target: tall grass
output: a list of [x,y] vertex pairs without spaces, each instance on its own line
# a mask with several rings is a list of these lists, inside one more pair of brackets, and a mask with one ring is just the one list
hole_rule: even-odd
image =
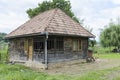
[[7,43],[4,43],[0,44],[0,61],[2,61],[3,62],[8,60],[8,47]]
[[102,59],[120,59],[120,54],[117,54],[113,53],[107,54],[103,53],[104,54],[94,54],[94,57],[98,57]]
[[[0,64],[0,79],[3,80],[36,80],[34,79],[38,80],[41,79],[39,80],[44,80],[45,79],[46,75],[47,74],[39,73],[35,72],[26,67],[20,65],[16,65],[4,64]],[[38,75],[40,77],[42,78],[40,79],[41,78],[37,79],[36,79]],[[42,79],[43,77],[44,79]]]
[[109,48],[97,47],[95,47],[94,50],[94,57],[97,57],[107,59],[120,59],[120,53],[114,53],[113,54],[112,49],[115,49],[113,47]]
[[111,51],[115,48],[113,47],[106,47],[106,48],[99,46],[95,46],[94,49],[94,53],[104,54],[111,53],[113,52]]
[[73,77],[65,75],[49,75],[45,73],[32,71],[32,70],[27,67],[19,65],[15,65],[5,64],[0,64],[0,80],[74,80]]

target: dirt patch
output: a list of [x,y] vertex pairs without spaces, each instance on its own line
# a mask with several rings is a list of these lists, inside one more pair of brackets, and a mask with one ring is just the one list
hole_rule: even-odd
[[67,62],[53,63],[49,64],[49,69],[44,71],[45,72],[49,74],[60,74],[75,75],[81,75],[85,73],[90,71],[101,70],[111,68],[120,66],[120,59],[95,59],[97,60],[93,63],[85,63],[87,62],[83,59],[81,60],[76,60]]

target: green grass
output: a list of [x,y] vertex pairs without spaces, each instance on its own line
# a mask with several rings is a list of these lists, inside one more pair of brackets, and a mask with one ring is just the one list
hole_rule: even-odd
[[8,50],[7,45],[5,48],[0,50],[0,61],[7,61],[8,59]]
[[[120,67],[113,68],[109,69],[101,70],[92,71],[84,74],[85,75],[77,76],[61,75],[51,75],[44,73],[40,72],[36,72],[27,67],[20,65],[13,65],[1,63],[0,66],[0,80],[109,80],[106,76],[110,73],[112,73],[114,71],[120,70]],[[119,75],[118,77],[116,77],[112,80],[118,80],[120,79]]]
[[[87,73],[86,74],[78,78],[78,80],[109,80],[109,77],[107,76],[112,73],[112,72],[117,71],[119,70],[120,71],[120,67],[111,68],[111,69],[105,69],[105,70],[96,70],[96,71],[92,71],[92,72]],[[120,77],[115,77],[115,78],[113,78],[113,80],[119,80],[120,79]],[[119,73],[120,73],[120,72]],[[111,75],[112,76],[112,75]]]
[[113,53],[105,54],[100,54],[96,53],[98,54],[94,54],[94,57],[97,57],[105,59],[120,59],[120,54]]
[[34,71],[29,68],[26,67],[21,65],[15,65],[5,64],[1,63],[0,66],[0,80],[73,80],[73,78],[69,76],[61,75],[49,75],[45,73],[37,72]]
[[97,57],[105,59],[120,59],[120,53],[113,53],[111,52],[113,48],[114,49],[113,47],[109,48],[97,47],[95,47],[94,50],[94,57]]
[[114,78],[113,80],[120,80],[120,77],[116,77],[118,78]]

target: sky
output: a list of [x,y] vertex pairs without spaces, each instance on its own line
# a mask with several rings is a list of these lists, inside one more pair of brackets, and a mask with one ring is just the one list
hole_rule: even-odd
[[[116,20],[116,18],[120,17],[120,0],[70,0],[72,8],[73,13],[74,11],[75,16],[76,16],[80,19],[84,19],[83,26],[83,27],[85,26],[89,26],[87,27],[93,28],[92,33],[96,36],[96,40],[99,41],[100,29],[104,29],[104,26],[109,24],[107,23],[109,23],[111,19]],[[37,7],[38,3],[40,3],[45,0],[0,0],[0,32],[10,33],[10,32],[18,27],[24,23],[28,20],[29,20],[28,16],[26,12],[26,10],[30,8],[34,8]]]

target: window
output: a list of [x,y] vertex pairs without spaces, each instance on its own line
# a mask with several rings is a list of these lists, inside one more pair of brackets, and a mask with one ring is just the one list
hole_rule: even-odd
[[73,51],[80,51],[82,47],[81,42],[82,41],[78,39],[74,39],[73,42]]
[[[52,37],[48,39],[47,44],[47,49],[50,51],[55,51],[53,50],[62,51],[64,48],[64,43],[63,38],[56,37],[54,38]],[[38,52],[44,51],[44,38],[34,38],[34,51],[36,52],[40,51]]]
[[48,39],[47,44],[47,46],[48,50],[53,50],[54,48],[54,39]]
[[44,38],[42,37],[38,37],[34,38],[34,44],[33,42],[34,46],[35,47],[33,47],[35,52],[43,52],[44,50]]
[[48,45],[47,46],[48,50],[55,50],[55,49],[59,51],[63,50],[63,44],[64,46],[63,38],[55,38],[51,39],[48,39]]
[[57,38],[56,41],[56,49],[60,51],[63,50],[64,46],[64,43],[63,38]]
[[44,42],[42,41],[35,41],[34,44],[34,51],[39,52],[43,51],[44,49]]

